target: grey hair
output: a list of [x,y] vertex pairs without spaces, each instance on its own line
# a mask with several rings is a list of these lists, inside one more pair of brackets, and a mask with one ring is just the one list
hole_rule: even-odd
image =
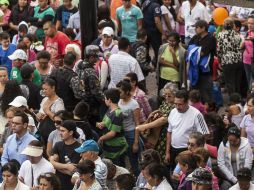
[[179,89],[178,90],[178,85],[175,83],[169,82],[164,86],[163,91],[168,89],[169,90],[175,95],[175,94]]

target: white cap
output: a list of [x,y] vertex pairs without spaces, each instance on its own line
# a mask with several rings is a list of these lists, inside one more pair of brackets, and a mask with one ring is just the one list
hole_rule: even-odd
[[102,35],[107,34],[105,35],[112,36],[114,35],[114,32],[112,28],[110,27],[105,27],[102,32]]
[[20,50],[22,49],[19,49],[15,50],[13,54],[7,57],[11,60],[14,60],[19,59],[28,61],[27,60],[27,56],[25,52],[26,51]]
[[33,117],[29,116],[28,115],[29,123],[28,121],[28,126],[34,126],[35,128],[35,123]]
[[22,106],[28,107],[26,98],[22,96],[18,96],[10,103],[8,104],[15,107],[19,107],[18,108]]
[[21,154],[30,156],[34,157],[38,157],[42,155],[43,151],[43,147],[40,147],[28,145],[21,153]]

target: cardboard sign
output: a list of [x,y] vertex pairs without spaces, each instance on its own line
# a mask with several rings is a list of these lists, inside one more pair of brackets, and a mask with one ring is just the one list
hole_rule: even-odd
[[212,2],[226,5],[236,6],[250,8],[254,8],[254,0],[212,0]]

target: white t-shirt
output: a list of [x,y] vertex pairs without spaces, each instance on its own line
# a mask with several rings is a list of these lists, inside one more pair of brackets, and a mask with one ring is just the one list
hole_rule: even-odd
[[55,173],[55,170],[52,164],[44,158],[42,158],[39,163],[35,164],[30,164],[32,163],[28,160],[25,161],[21,166],[19,173],[19,178],[23,178],[24,180],[24,184],[29,185],[27,186],[32,187],[32,172],[33,174],[33,187],[39,186],[38,185],[37,180],[40,175],[44,173],[49,172]]
[[[162,5],[161,8],[162,15],[168,14],[166,15],[168,15],[171,27],[172,30],[176,30],[176,23],[172,15],[169,10],[169,8],[168,8],[164,5]],[[167,27],[166,23],[164,19],[164,17],[162,17],[162,23],[163,31],[169,31]]]
[[175,107],[170,113],[168,119],[168,124],[169,122],[168,128],[168,132],[172,132],[171,139],[171,145],[175,148],[186,148],[187,146],[188,141],[190,133],[197,131],[202,133],[203,134],[209,134],[209,130],[203,116],[200,112],[200,111],[195,108],[191,106],[189,106],[188,110],[184,113],[179,113],[177,109]]
[[185,37],[192,37],[196,34],[194,24],[199,20],[204,20],[208,22],[212,19],[211,18],[209,15],[208,11],[204,5],[198,1],[197,2],[195,6],[191,11],[190,9],[190,5],[189,1],[184,1],[182,4],[181,13],[182,15],[180,16],[184,19],[185,23]]
[[[229,189],[230,190],[241,190],[239,184],[238,183],[236,184]],[[248,190],[254,190],[254,186],[250,181],[250,186]]]
[[118,105],[122,111],[122,112],[124,116],[123,125],[124,123],[124,131],[130,131],[135,130],[136,124],[135,125],[134,113],[133,111],[137,109],[138,107],[139,109],[139,105],[137,101],[133,99],[132,99],[126,104],[125,105],[121,99],[118,104]]
[[171,186],[165,178],[159,185],[152,188],[152,190],[172,190],[172,187]]

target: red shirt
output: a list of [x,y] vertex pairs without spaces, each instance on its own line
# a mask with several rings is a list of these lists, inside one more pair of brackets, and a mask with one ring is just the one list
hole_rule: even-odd
[[51,59],[50,61],[51,65],[55,61],[63,57],[65,53],[65,49],[66,45],[70,44],[71,42],[69,38],[62,32],[58,31],[54,37],[53,38],[47,37],[46,37],[44,46],[47,51],[51,54]]

